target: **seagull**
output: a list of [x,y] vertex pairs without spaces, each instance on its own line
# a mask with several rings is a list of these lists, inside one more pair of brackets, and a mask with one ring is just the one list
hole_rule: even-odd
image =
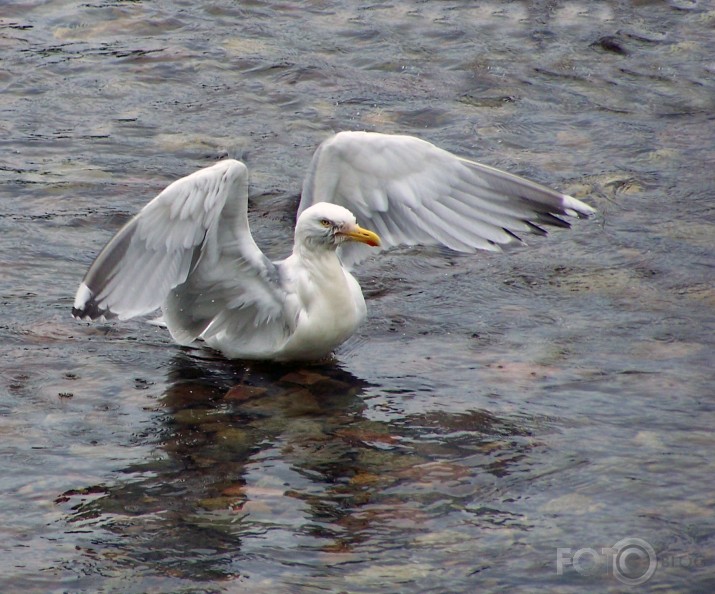
[[477,249],[499,251],[504,244],[523,243],[519,234],[546,235],[545,226],[570,227],[564,216],[587,217],[596,211],[584,202],[518,176],[455,155],[417,137],[369,132],[345,131],[328,138],[316,150],[303,183],[291,255],[280,261],[270,261],[253,241],[248,222],[248,170],[242,162],[228,158],[171,183],[113,236],[91,265],[77,291],[72,312],[77,319],[128,318],[147,315],[161,308],[163,322],[176,342],[184,346],[199,340],[231,359],[286,361],[323,360],[354,333],[368,313],[362,291],[350,270],[371,254],[400,245],[445,246],[457,252],[474,253]]

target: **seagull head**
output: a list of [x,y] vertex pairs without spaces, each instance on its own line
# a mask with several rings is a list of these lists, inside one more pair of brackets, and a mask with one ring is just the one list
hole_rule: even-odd
[[332,203],[318,202],[302,212],[298,219],[295,230],[295,244],[315,249],[335,250],[340,244],[349,241],[356,241],[375,247],[380,245],[381,241],[377,234],[358,225],[355,217],[350,211],[343,207]]

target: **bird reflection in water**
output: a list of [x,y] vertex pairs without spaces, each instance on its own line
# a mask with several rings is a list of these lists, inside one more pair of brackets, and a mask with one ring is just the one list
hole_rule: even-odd
[[[457,508],[474,513],[480,523],[506,521],[493,501],[486,516],[482,502],[494,496],[494,477],[506,475],[533,447],[530,427],[493,416],[485,411],[466,411],[457,415],[438,412],[374,421],[369,407],[370,397],[380,390],[334,365],[306,367],[238,363],[219,358],[206,360],[207,351],[187,350],[177,354],[168,373],[168,387],[159,402],[161,414],[153,433],[138,436],[139,441],[156,443],[155,456],[129,467],[115,485],[85,488],[84,493],[94,495],[71,509],[69,523],[93,532],[93,550],[104,549],[104,562],[130,564],[144,571],[188,579],[235,579],[250,572],[256,556],[291,566],[298,562],[314,566],[354,561],[356,551],[387,546],[385,541],[424,531],[443,514]],[[74,503],[83,489],[63,494]]]

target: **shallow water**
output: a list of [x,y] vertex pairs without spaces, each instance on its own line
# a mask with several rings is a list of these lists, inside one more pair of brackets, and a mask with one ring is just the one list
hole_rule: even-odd
[[[437,2],[364,4],[344,2],[4,2],[0,15],[0,301],[0,432],[2,436],[0,580],[2,592],[327,592],[622,591],[643,566],[615,572],[603,550],[626,538],[642,538],[653,547],[655,572],[641,590],[708,593],[715,588],[714,318],[715,9],[707,2]],[[426,250],[401,250],[366,263],[358,272],[369,301],[370,322],[325,366],[300,368],[231,363],[201,349],[180,349],[159,329],[137,322],[88,325],[69,317],[74,291],[92,257],[122,222],[169,182],[225,155],[242,158],[251,170],[254,229],[269,254],[285,255],[302,174],[316,145],[330,133],[344,128],[413,133],[453,151],[561,188],[598,207],[599,216],[505,254],[465,256]]]

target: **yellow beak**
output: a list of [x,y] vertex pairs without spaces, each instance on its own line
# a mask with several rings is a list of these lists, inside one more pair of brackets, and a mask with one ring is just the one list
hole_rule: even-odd
[[354,241],[361,242],[373,247],[381,246],[381,241],[378,235],[370,230],[364,229],[357,225],[348,231],[342,231],[339,233]]

